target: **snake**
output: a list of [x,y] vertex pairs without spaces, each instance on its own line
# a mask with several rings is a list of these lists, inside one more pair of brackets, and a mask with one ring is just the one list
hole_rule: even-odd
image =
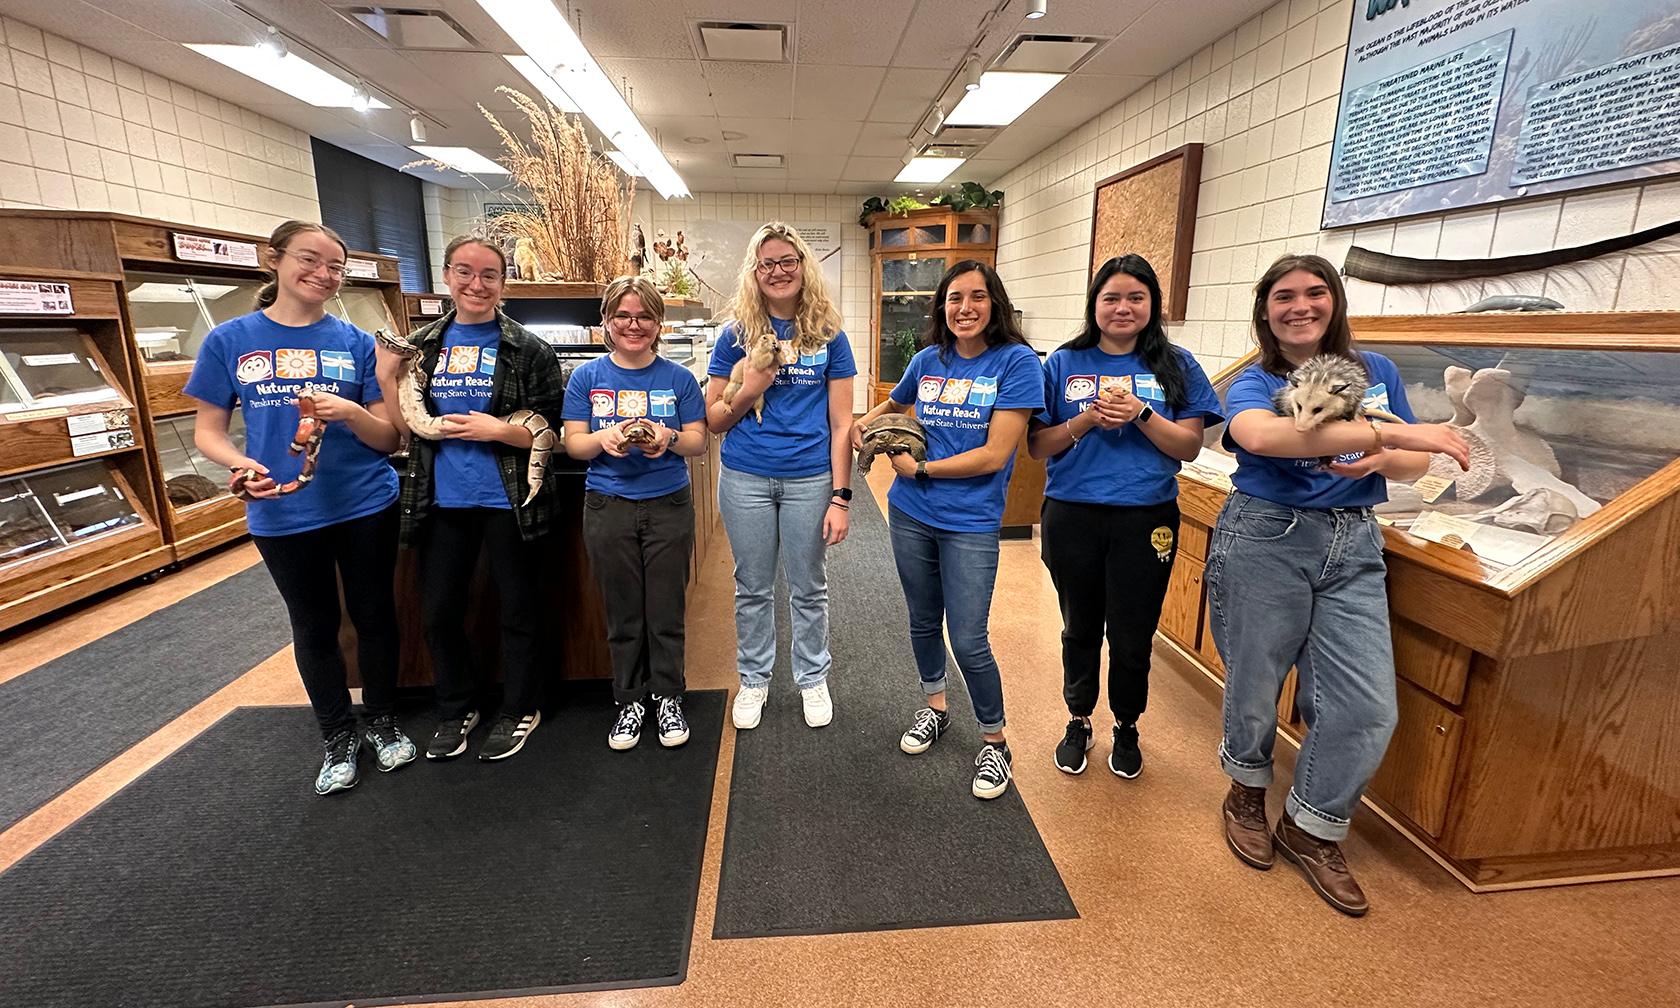
[[[304,460],[298,475],[292,480],[277,486],[278,495],[288,495],[302,489],[313,479],[327,423],[316,415],[313,384],[306,384],[298,393],[299,424],[287,451],[291,456],[304,455]],[[248,501],[258,499],[246,491],[245,485],[258,476],[257,470],[250,468],[233,469],[228,490],[237,498]]]
[[[430,440],[441,440],[446,438],[444,421],[428,412],[425,400],[424,379],[418,364],[421,353],[417,345],[382,328],[373,333],[377,342],[401,357],[404,362],[398,376],[398,397],[401,414],[411,433]],[[520,506],[528,506],[537,496],[546,480],[549,456],[560,440],[555,431],[541,415],[532,410],[520,409],[500,418],[504,422],[524,429],[531,433],[532,441],[527,469],[528,494]]]

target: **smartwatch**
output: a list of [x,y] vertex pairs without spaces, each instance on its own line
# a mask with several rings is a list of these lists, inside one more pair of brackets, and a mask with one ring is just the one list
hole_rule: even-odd
[[667,442],[667,450],[673,450],[679,439],[681,434],[680,430],[673,430]]
[[921,460],[917,462],[915,477],[918,481],[927,481],[930,477],[926,469],[926,460]]
[[844,502],[850,502],[853,498],[853,492],[851,488],[847,487],[840,487],[833,490],[831,497],[837,497]]
[[1155,411],[1149,405],[1145,404],[1134,419],[1134,421],[1139,423],[1147,421],[1155,415]]

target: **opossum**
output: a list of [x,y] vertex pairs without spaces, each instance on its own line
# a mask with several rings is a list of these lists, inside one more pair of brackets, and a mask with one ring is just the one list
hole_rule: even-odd
[[[1363,398],[1370,380],[1362,366],[1348,358],[1333,354],[1321,354],[1311,358],[1292,371],[1286,383],[1273,395],[1274,410],[1281,416],[1291,417],[1298,432],[1309,432],[1326,421],[1372,418],[1403,423],[1403,419],[1389,412],[1363,406]],[[1320,459],[1321,465],[1328,465],[1333,459],[1326,457]]]

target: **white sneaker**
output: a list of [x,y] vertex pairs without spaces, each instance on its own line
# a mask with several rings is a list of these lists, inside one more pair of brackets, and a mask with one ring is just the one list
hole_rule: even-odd
[[826,681],[815,686],[801,689],[804,718],[809,727],[818,728],[828,725],[833,719],[833,705]]
[[761,720],[763,708],[767,698],[768,686],[741,687],[734,700],[732,710],[733,725],[739,730],[749,730],[757,727]]

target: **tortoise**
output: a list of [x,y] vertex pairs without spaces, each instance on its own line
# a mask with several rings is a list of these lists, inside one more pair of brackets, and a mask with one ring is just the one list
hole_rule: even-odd
[[638,446],[645,450],[653,446],[656,438],[655,430],[651,422],[644,418],[637,418],[624,423],[621,429],[621,434],[625,443]]
[[858,461],[859,472],[867,472],[877,454],[895,455],[907,453],[918,462],[926,461],[927,436],[924,427],[913,415],[888,412],[865,425]]

